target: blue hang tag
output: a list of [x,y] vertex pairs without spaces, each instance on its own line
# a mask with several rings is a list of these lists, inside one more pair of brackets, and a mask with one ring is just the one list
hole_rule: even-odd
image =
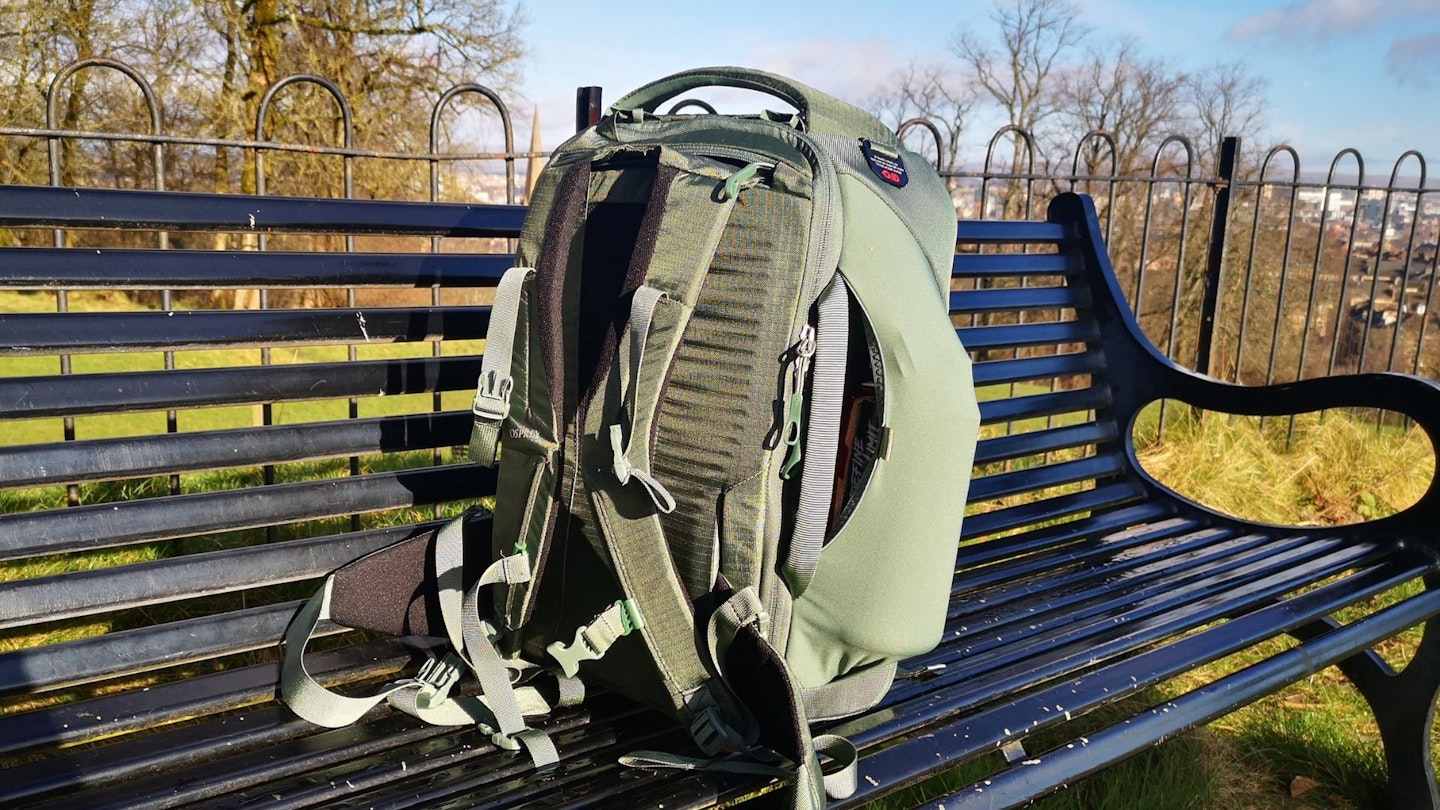
[[887,148],[877,145],[866,139],[860,139],[861,150],[871,169],[882,181],[897,188],[904,188],[908,182],[908,174],[900,154]]

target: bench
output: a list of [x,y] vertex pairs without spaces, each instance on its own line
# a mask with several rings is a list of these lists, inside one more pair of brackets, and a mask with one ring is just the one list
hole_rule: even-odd
[[[563,761],[542,774],[471,729],[433,728],[383,708],[338,731],[308,725],[277,702],[278,638],[319,577],[348,560],[418,532],[493,492],[494,475],[465,463],[470,398],[487,321],[486,297],[509,263],[504,252],[524,213],[516,207],[0,186],[0,229],[35,229],[59,246],[0,248],[0,285],[18,309],[0,314],[0,505],[0,806],[77,807],[704,807],[764,793],[760,777],[656,774],[620,768],[615,758],[638,747],[685,750],[677,725],[604,693],[546,719]],[[1432,437],[1440,436],[1440,388],[1419,378],[1383,374],[1249,389],[1216,382],[1176,367],[1147,344],[1118,289],[1089,199],[1068,193],[1054,200],[1046,222],[960,222],[952,306],[960,335],[975,357],[985,425],[944,639],[936,651],[902,664],[902,675],[878,708],[833,726],[862,748],[858,793],[834,807],[856,807],[1000,750],[1011,765],[933,801],[932,807],[1016,807],[1337,663],[1373,705],[1383,734],[1396,806],[1438,808],[1428,733],[1440,675],[1436,490],[1399,515],[1340,529],[1265,527],[1213,513],[1162,487],[1137,466],[1130,428],[1141,408],[1162,397],[1232,414],[1279,415],[1347,405],[1404,411]],[[417,666],[429,643],[368,637],[328,627],[309,668],[331,685],[383,682]],[[1184,694],[1043,751],[1032,736],[1048,729],[1067,740],[1067,721],[1185,676]],[[1299,642],[1234,672],[1195,683],[1197,668],[1286,634]],[[1420,624],[1426,629],[1414,663],[1397,675],[1370,648]],[[235,311],[202,305],[211,291],[264,288],[276,307]],[[1409,583],[1408,597],[1342,624],[1331,616]],[[214,249],[216,233],[264,235],[270,250]],[[94,302],[110,290],[139,291],[106,310]]]

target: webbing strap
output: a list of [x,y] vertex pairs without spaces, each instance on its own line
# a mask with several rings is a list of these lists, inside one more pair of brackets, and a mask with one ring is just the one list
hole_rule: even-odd
[[[477,677],[498,730],[493,733],[494,742],[502,747],[513,748],[516,740],[537,739],[534,735],[519,737],[517,733],[526,730],[523,711],[509,675],[513,668],[500,657],[491,640],[494,630],[479,619],[478,602],[480,589],[495,584],[514,584],[530,580],[530,567],[524,555],[513,555],[494,561],[471,588],[461,596],[464,555],[464,518],[449,521],[436,535],[435,570],[439,600],[444,624],[453,647]],[[538,768],[558,760],[548,758],[554,746],[547,740],[537,748],[526,746]]]
[[832,761],[822,770],[824,790],[827,796],[834,799],[843,799],[853,795],[857,787],[858,763],[858,750],[848,739],[838,735],[820,735],[813,738],[813,743],[816,753],[827,757]]
[[[294,618],[285,635],[286,653],[281,686],[282,697],[298,715],[318,725],[337,728],[354,723],[368,711],[383,702],[431,723],[443,725],[478,723],[490,734],[495,719],[485,700],[477,698],[451,697],[449,693],[458,680],[464,663],[455,653],[427,661],[416,676],[392,682],[367,695],[353,696],[339,694],[319,684],[305,667],[303,653],[319,622],[328,619],[333,587],[332,576]],[[552,708],[536,689],[526,687],[515,691],[524,715],[546,714]]]
[[648,750],[636,750],[619,758],[619,763],[627,767],[648,770],[663,770],[704,771],[743,774],[754,774],[782,778],[790,775],[790,771],[780,767],[752,760],[731,757],[716,759],[687,756]]
[[297,715],[317,725],[333,728],[340,728],[356,722],[368,711],[383,702],[393,693],[418,686],[418,681],[411,679],[391,683],[368,695],[352,696],[338,694],[319,684],[304,666],[304,650],[319,622],[329,619],[334,576],[327,577],[321,589],[299,610],[287,629],[285,636],[285,657],[282,670],[281,693],[283,699]]
[[[629,361],[622,399],[624,422],[610,425],[610,438],[614,472],[622,486],[633,480],[640,482],[658,509],[667,515],[675,509],[676,504],[669,491],[650,474],[649,430],[637,430],[636,398],[641,384],[646,348],[657,305],[667,297],[666,293],[647,285],[639,288],[634,293],[627,331],[629,335]],[[627,424],[631,430],[627,441],[622,433]],[[632,447],[639,451],[632,454]]]
[[[464,604],[463,580],[464,552],[464,519],[455,519],[444,524],[438,532],[435,543],[435,575],[438,599],[446,632],[453,648],[458,651],[465,649],[462,633]],[[531,576],[529,560],[525,554],[515,554],[496,560],[483,573],[477,584],[481,586],[496,584],[517,584],[528,582]]]
[[491,311],[481,369],[472,410],[474,417],[470,446],[470,459],[488,467],[495,465],[499,443],[500,427],[508,413],[511,392],[513,388],[512,367],[515,334],[524,283],[534,272],[533,268],[512,267],[501,277]]
[[757,623],[762,636],[766,635],[764,626],[769,618],[753,587],[748,586],[733,594],[713,612],[707,624],[707,643],[712,662],[717,671],[723,672],[724,654],[740,628],[752,623]]
[[[637,750],[619,758],[620,765],[647,770],[678,770],[761,775],[782,778],[792,775],[792,771],[762,762],[733,756],[719,759],[707,759],[647,750]],[[821,735],[814,738],[815,751],[829,758],[830,763],[822,768],[820,781],[827,797],[833,799],[847,798],[854,794],[858,780],[858,751],[846,738],[836,735]],[[807,791],[797,789],[792,807],[812,810],[816,807]],[[795,773],[797,780],[809,780],[811,768],[821,767],[817,764],[800,767]]]

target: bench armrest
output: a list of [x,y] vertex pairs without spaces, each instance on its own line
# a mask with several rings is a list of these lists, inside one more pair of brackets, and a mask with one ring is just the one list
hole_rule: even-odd
[[[1098,324],[1098,344],[1112,373],[1106,376],[1112,407],[1124,425],[1126,450],[1138,475],[1163,489],[1171,490],[1142,471],[1133,446],[1133,421],[1144,406],[1159,399],[1170,399],[1203,409],[1241,415],[1278,417],[1341,407],[1373,407],[1401,413],[1420,425],[1429,438],[1433,454],[1440,448],[1440,384],[1420,377],[1392,372],[1326,377],[1268,386],[1247,386],[1223,382],[1180,367],[1157,349],[1144,334],[1126,302],[1105,247],[1093,202],[1086,196],[1067,192],[1056,197],[1050,205],[1049,220],[1071,231],[1069,249],[1078,252],[1081,270],[1072,283],[1083,284],[1091,303],[1090,314]],[[1351,527],[1366,533],[1384,531],[1423,539],[1440,554],[1440,537],[1434,530],[1440,523],[1440,475],[1433,475],[1426,492],[1416,504],[1392,516]]]
[[[1419,425],[1429,438],[1433,456],[1440,447],[1440,383],[1413,375],[1397,373],[1376,373],[1341,375],[1273,385],[1251,386],[1228,383],[1203,376],[1168,363],[1170,373],[1165,375],[1166,398],[1207,410],[1237,415],[1282,417],[1335,408],[1376,408],[1400,413]],[[1440,539],[1432,541],[1428,539],[1440,521],[1440,477],[1432,473],[1431,481],[1419,501],[1389,517],[1363,523],[1366,531],[1381,531],[1424,539],[1440,552]]]
[[1440,384],[1426,378],[1400,373],[1375,373],[1342,375],[1261,386],[1248,386],[1223,382],[1172,366],[1175,373],[1170,381],[1175,398],[1204,409],[1251,416],[1284,416],[1335,408],[1378,408],[1401,413],[1422,426],[1431,437],[1433,443],[1440,438]]

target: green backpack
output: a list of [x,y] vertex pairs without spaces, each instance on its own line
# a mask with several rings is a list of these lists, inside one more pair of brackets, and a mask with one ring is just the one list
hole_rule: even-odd
[[[624,96],[600,122],[557,148],[535,189],[512,270],[498,284],[474,409],[473,462],[500,466],[493,515],[477,509],[437,531],[361,559],[333,574],[288,632],[284,697],[301,716],[330,727],[352,722],[381,700],[435,723],[479,723],[505,748],[525,747],[540,766],[558,756],[549,739],[523,719],[578,700],[586,683],[614,690],[677,718],[689,728],[700,756],[637,752],[622,761],[638,767],[702,768],[795,776],[794,806],[817,807],[854,789],[855,749],[840,737],[811,737],[809,723],[859,713],[885,696],[901,659],[932,650],[942,634],[979,420],[969,362],[947,313],[956,218],[946,187],[931,167],[868,113],[782,77],[734,67],[681,72]],[[303,644],[324,617],[350,627],[447,638],[453,650],[411,677],[364,698],[330,694],[303,671]],[[777,96],[799,111],[745,116],[656,114],[659,104],[705,85],[740,87]],[[451,695],[464,672],[476,673],[481,695]],[[817,753],[834,760],[822,776]]]

